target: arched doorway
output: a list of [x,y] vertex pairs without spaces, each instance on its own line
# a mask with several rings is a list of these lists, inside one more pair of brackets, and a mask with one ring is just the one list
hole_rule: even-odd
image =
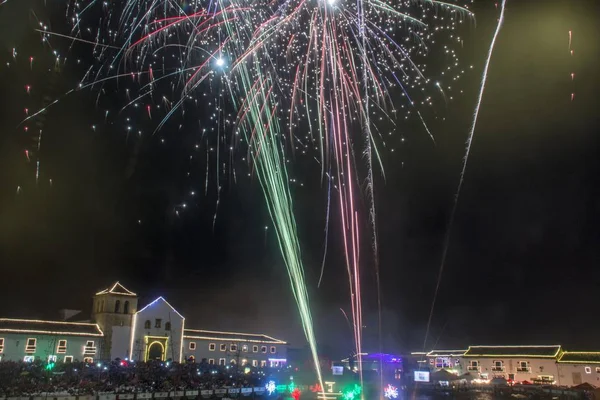
[[157,341],[153,341],[148,345],[147,354],[147,360],[157,360],[161,361],[164,360],[164,346],[161,342]]

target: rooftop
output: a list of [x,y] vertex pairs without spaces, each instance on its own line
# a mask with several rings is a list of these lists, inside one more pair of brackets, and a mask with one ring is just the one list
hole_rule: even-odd
[[584,364],[600,364],[600,352],[563,352],[557,362],[563,363]]
[[426,352],[426,356],[431,357],[452,357],[465,355],[464,354],[468,351],[463,349],[461,350],[433,350],[427,353]]
[[43,334],[58,335],[81,336],[103,336],[103,333],[97,324],[87,323],[79,323],[59,321],[30,320],[26,319],[18,319],[0,318],[0,332],[9,333],[22,333]]
[[205,330],[185,329],[184,332],[184,338],[191,339],[200,339],[237,342],[252,342],[274,344],[287,344],[286,342],[264,334],[253,334],[232,332],[214,331]]
[[554,358],[560,353],[561,345],[539,345],[537,346],[470,346],[468,350],[464,353],[464,357],[486,357],[503,356],[508,357],[510,356],[521,357]]
[[108,288],[96,293],[96,295],[113,294],[117,295],[130,296],[137,296],[136,294],[132,292],[127,289],[121,284],[117,282],[110,288]]

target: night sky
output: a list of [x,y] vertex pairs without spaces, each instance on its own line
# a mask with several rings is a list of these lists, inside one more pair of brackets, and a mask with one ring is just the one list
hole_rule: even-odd
[[[61,96],[74,86],[84,70],[73,63],[53,81],[35,69],[7,67],[15,47],[21,56],[35,55],[40,64],[49,56],[34,30],[37,18],[57,20],[55,29],[60,30],[64,11],[61,1],[16,0],[0,7],[0,273],[0,316],[56,318],[58,308],[90,309],[92,294],[118,280],[141,296],[143,304],[162,294],[185,316],[190,326],[202,329],[230,329],[263,332],[286,339],[299,348],[304,345],[298,315],[257,179],[247,177],[248,167],[240,161],[236,178],[223,181],[216,219],[217,190],[212,180],[205,196],[203,169],[186,161],[196,133],[191,128],[178,129],[179,121],[172,121],[159,133],[137,142],[127,137],[122,117],[105,123],[92,90],[67,96],[49,111],[45,118],[40,184],[34,185],[35,170],[22,154],[29,140],[19,125],[28,99],[23,86],[32,82],[36,96]],[[600,55],[600,3],[594,0],[508,0],[505,23],[497,44],[457,212],[427,347],[463,348],[471,344],[562,344],[570,350],[600,350],[595,333],[600,327],[595,309],[600,278],[600,157],[599,123]],[[378,173],[376,189],[382,287],[384,351],[397,352],[421,349],[441,258],[442,250],[481,73],[498,12],[493,1],[479,0],[472,5],[478,19],[465,36],[461,62],[474,67],[461,83],[464,95],[440,107],[440,118],[429,121],[436,145],[421,128],[404,127],[405,142],[389,142],[397,151],[384,153],[385,180]],[[317,288],[323,254],[326,190],[319,178],[319,166],[301,159],[291,169],[303,186],[293,185],[294,204],[319,342],[334,356],[352,352],[352,335],[340,308],[349,312],[347,280],[338,234],[337,216],[332,214],[323,284]],[[364,248],[365,349],[377,349],[377,315],[373,260],[367,239]],[[568,30],[572,30],[574,56],[569,55]],[[190,187],[198,192],[190,199]]]

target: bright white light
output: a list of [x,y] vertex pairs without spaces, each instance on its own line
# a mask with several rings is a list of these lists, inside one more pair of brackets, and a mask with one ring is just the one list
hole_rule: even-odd
[[331,6],[335,5],[337,2],[337,0],[327,0],[327,3]]
[[390,399],[394,399],[398,398],[399,393],[397,388],[390,384],[388,384],[388,385],[384,390],[384,394],[386,398]]
[[216,65],[220,67],[224,66],[225,62],[225,60],[223,58],[219,57],[216,61]]
[[276,391],[276,385],[274,381],[269,381],[266,385],[265,387],[269,395],[270,395]]

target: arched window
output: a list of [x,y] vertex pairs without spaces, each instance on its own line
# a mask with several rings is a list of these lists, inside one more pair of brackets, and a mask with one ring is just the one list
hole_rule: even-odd
[[165,330],[170,331],[171,329],[171,324],[170,322],[166,322],[165,325]]
[[124,314],[128,314],[129,312],[129,301],[125,301],[124,306],[124,311],[123,309]]
[[116,300],[115,304],[115,308],[114,312],[117,313],[121,312],[120,311],[120,300]]
[[145,329],[149,329],[151,328],[151,324],[150,320],[146,320],[145,325],[144,323],[144,327]]

